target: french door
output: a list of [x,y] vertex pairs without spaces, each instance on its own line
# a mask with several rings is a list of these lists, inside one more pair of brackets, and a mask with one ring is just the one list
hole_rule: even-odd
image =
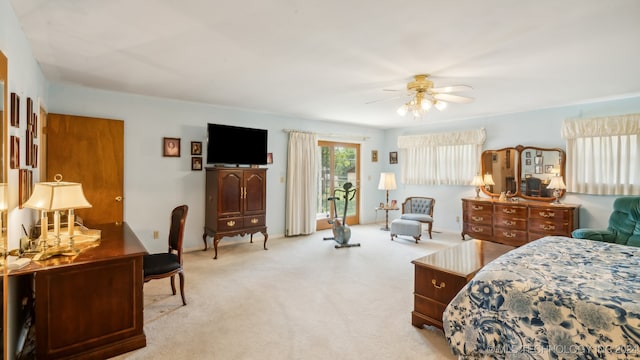
[[[319,141],[318,145],[321,151],[321,161],[320,178],[318,192],[318,202],[316,219],[317,223],[317,229],[329,229],[332,225],[327,221],[336,217],[343,218],[345,214],[344,183],[351,182],[356,193],[350,192],[346,210],[346,223],[350,225],[359,224],[359,199],[360,191],[359,187],[360,181],[359,175],[360,151],[360,145],[352,143],[343,143],[324,141]],[[327,199],[336,195],[339,199],[335,203],[335,210],[333,201]]]

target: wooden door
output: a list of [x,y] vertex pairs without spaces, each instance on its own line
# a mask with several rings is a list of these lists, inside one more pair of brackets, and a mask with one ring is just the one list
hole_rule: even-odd
[[245,192],[244,215],[254,215],[266,213],[266,170],[261,169],[259,170],[246,170],[244,182]]
[[123,221],[123,206],[124,138],[124,121],[58,114],[48,114],[46,134],[47,138],[47,156],[46,181],[53,181],[55,175],[60,173],[63,177],[63,181],[78,182],[82,183],[85,196],[93,208],[76,210],[76,215],[82,218],[85,224],[90,225],[94,224],[119,223]]

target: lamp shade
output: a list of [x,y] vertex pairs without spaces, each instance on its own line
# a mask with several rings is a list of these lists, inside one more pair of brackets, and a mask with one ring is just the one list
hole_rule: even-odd
[[51,211],[84,208],[89,208],[92,206],[85,198],[81,183],[63,182],[46,182],[36,183],[32,194],[28,200],[22,205],[25,207],[45,211]]
[[483,179],[481,175],[475,175],[471,183],[471,185],[476,186],[484,186],[484,184]]
[[378,186],[379,191],[380,190],[395,190],[397,187],[396,183],[395,174],[393,173],[386,173],[384,172],[380,174],[380,178]]
[[566,189],[566,186],[563,180],[562,176],[553,176],[550,181],[551,182],[547,185],[547,189],[560,190]]
[[487,173],[486,172],[483,179],[484,185],[495,185],[495,183],[493,179],[491,174]]

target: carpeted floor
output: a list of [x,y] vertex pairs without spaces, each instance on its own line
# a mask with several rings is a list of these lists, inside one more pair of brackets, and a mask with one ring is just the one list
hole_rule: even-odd
[[225,238],[220,242],[218,260],[213,260],[213,250],[188,252],[184,255],[186,306],[182,307],[179,295],[170,296],[169,280],[154,280],[144,285],[146,347],[114,358],[119,359],[428,359],[453,359],[442,332],[433,328],[419,329],[411,325],[414,270],[411,260],[461,242],[459,233],[434,233],[431,241],[424,232],[420,244],[415,244],[412,238],[389,239],[389,233],[379,229],[379,225],[352,226],[351,243],[360,242],[362,247],[335,249],[333,241],[322,241],[323,237],[332,235],[329,229],[307,236],[270,239],[267,244],[269,251],[262,250],[262,237],[252,244],[238,238]]

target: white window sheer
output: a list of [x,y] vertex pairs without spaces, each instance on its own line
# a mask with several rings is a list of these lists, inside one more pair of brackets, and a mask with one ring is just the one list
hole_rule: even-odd
[[289,135],[288,154],[285,217],[285,235],[290,236],[314,233],[316,228],[316,213],[320,157],[316,134],[297,132],[290,131]]
[[640,195],[640,158],[638,154],[640,147],[640,114],[630,114],[626,115],[585,119],[577,119],[565,120],[562,129],[562,136],[567,142],[567,157],[566,180],[567,191],[587,194],[608,195]]
[[401,170],[401,182],[406,184],[433,185],[443,184],[450,185],[468,185],[478,170],[479,161],[486,135],[484,128],[470,131],[419,135],[403,136],[398,136],[399,159]]

